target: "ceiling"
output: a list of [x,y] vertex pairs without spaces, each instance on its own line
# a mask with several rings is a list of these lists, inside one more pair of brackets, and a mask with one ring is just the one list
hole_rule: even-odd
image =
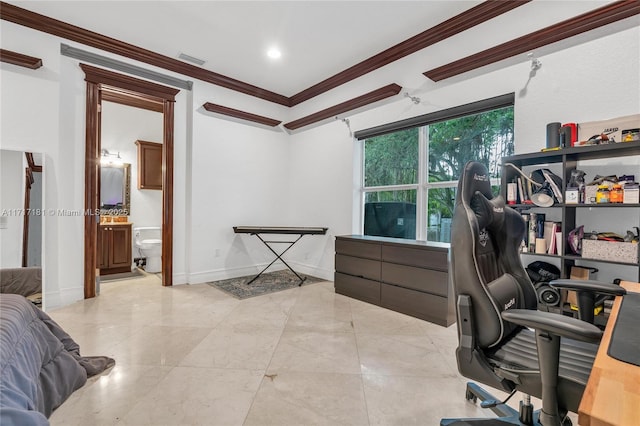
[[[477,5],[483,1],[7,1],[17,6],[174,58],[181,52],[207,61],[200,67],[285,96],[291,96],[442,22]],[[427,61],[418,61],[416,70],[394,68],[399,75],[389,77],[389,73],[380,72],[380,86],[394,82],[407,87],[407,77],[399,74],[409,74],[417,82],[427,79],[421,73],[431,68],[496,45],[599,7],[611,1],[552,1],[536,0],[436,44],[433,48],[434,56]],[[278,60],[270,60],[266,54],[267,49],[274,45],[280,48],[283,56]]]

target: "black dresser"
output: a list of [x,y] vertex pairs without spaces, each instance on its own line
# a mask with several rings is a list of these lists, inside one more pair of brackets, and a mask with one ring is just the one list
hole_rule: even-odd
[[334,284],[336,293],[341,294],[448,327],[455,322],[455,306],[448,273],[448,245],[422,241],[380,237],[352,235],[350,236],[337,236],[335,244],[335,275]]

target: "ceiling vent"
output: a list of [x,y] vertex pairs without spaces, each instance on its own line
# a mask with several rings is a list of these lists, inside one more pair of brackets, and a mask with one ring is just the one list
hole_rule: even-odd
[[186,61],[202,66],[206,61],[186,54],[181,52],[178,56],[179,59]]

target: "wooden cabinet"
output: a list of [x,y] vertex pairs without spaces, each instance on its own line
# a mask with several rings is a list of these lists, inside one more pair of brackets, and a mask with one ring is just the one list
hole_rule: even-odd
[[390,238],[351,235],[336,237],[335,250],[335,277],[334,284],[336,293],[341,294],[445,326],[451,325],[455,320],[455,309],[448,271],[448,248],[446,244]]
[[136,142],[137,147],[138,167],[138,189],[149,189],[162,190],[162,144],[138,140]]
[[99,250],[98,257],[100,272],[101,275],[106,275],[131,271],[132,259],[132,230],[131,223],[108,223],[100,225],[98,236],[98,244]]

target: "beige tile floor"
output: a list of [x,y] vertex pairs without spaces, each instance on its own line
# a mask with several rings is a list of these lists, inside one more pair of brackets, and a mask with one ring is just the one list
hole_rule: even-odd
[[206,284],[186,285],[163,288],[155,274],[134,280],[103,283],[100,296],[49,312],[80,345],[83,355],[107,355],[116,359],[116,366],[99,376],[92,378],[52,414],[51,425],[433,425],[437,425],[441,417],[472,416],[492,416],[488,410],[482,410],[464,400],[465,379],[457,373],[454,352],[457,342],[455,326],[445,328],[336,294],[332,282],[324,282],[240,301]]

